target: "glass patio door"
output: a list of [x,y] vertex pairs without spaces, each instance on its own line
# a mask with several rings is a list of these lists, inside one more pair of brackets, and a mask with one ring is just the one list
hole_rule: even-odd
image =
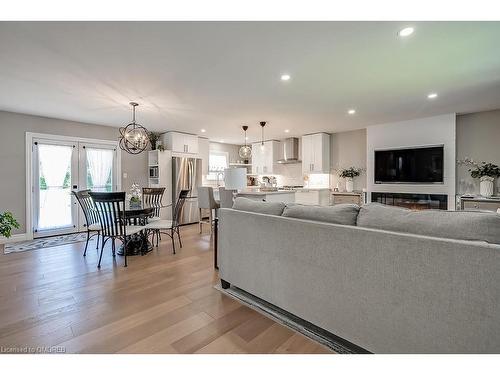
[[[116,156],[117,152],[116,147],[112,145],[87,143],[79,142],[79,182],[78,186],[79,190],[89,189],[93,191],[102,192],[108,192],[117,191],[118,187],[117,160]],[[80,209],[79,220],[79,226],[80,230],[85,230],[85,220],[82,212]]]
[[78,152],[77,143],[70,142],[35,139],[33,146],[33,201],[34,205],[33,216],[34,237],[40,237],[75,232],[78,227],[78,218],[77,209],[71,192],[72,188],[78,184]]

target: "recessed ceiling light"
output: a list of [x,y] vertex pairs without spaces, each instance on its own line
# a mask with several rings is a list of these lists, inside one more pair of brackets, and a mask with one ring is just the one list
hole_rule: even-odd
[[201,129],[201,132],[204,133],[207,131],[205,129]]
[[352,115],[356,113],[356,110],[352,109],[349,109],[348,112],[349,115]]
[[438,97],[438,94],[436,93],[431,93],[427,95],[427,98],[430,99],[434,99]]
[[414,28],[412,27],[408,27],[401,29],[398,33],[398,35],[401,37],[406,37],[410,35],[414,32]]
[[281,79],[282,81],[286,81],[290,80],[291,76],[288,74],[283,74],[282,76],[281,74]]
[[289,129],[285,129],[284,131],[285,133],[289,133],[291,131]]
[[220,141],[220,143],[224,143],[225,142],[222,138]]

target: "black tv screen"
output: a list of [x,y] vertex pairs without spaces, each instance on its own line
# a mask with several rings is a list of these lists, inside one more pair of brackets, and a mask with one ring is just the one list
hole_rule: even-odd
[[375,151],[375,183],[443,183],[443,146],[435,146],[431,147],[426,147],[386,150],[379,150]]

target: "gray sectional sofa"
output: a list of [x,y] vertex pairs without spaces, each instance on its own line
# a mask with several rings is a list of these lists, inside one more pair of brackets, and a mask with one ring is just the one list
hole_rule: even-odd
[[414,211],[376,204],[315,207],[259,202],[238,198],[232,209],[221,209],[219,215],[219,271],[224,287],[235,286],[371,352],[378,353],[500,353],[500,215],[492,213],[437,211]]

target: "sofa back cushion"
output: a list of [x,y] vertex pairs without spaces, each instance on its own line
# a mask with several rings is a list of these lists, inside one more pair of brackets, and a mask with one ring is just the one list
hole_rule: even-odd
[[257,201],[247,198],[241,197],[237,197],[235,200],[232,208],[236,210],[253,212],[258,213],[272,215],[281,216],[285,207],[285,203],[281,202],[273,202]]
[[361,207],[357,219],[357,225],[363,227],[437,237],[464,240],[485,241],[491,243],[500,244],[500,215],[493,212],[455,211],[435,210],[427,210],[415,211],[404,208],[385,205],[377,203],[371,203]]
[[282,216],[301,219],[347,225],[356,225],[356,221],[360,206],[353,204],[341,204],[333,206],[311,206],[305,205],[294,204],[286,206]]

